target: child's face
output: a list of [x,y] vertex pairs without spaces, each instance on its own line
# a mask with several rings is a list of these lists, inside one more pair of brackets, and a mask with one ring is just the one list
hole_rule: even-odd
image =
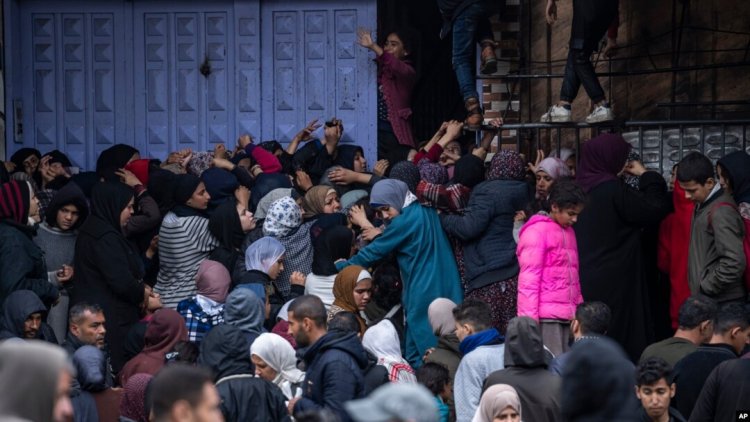
[[440,394],[441,399],[445,401],[450,399],[453,395],[453,385],[451,382],[447,382],[444,387],[443,391]]
[[409,53],[404,49],[403,41],[394,33],[388,35],[383,49],[398,59],[401,60]]
[[564,228],[571,227],[577,220],[578,215],[581,213],[584,207],[583,204],[577,204],[573,206],[566,207],[561,209],[556,204],[552,204],[551,211],[550,215],[552,219]]
[[719,183],[720,185],[727,193],[732,194],[732,189],[728,181],[727,175],[725,173],[722,167],[723,166],[717,165],[716,168],[719,179]]
[[685,192],[685,197],[697,204],[701,204],[706,200],[716,184],[716,182],[713,178],[709,178],[705,184],[700,184],[693,180],[686,182],[678,181],[679,184]]
[[668,411],[671,399],[675,396],[675,384],[668,385],[664,377],[654,384],[650,385],[635,386],[636,394],[649,417],[653,420],[658,420]]

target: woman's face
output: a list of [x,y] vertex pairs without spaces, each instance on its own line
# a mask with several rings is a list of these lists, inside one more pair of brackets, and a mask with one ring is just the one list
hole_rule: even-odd
[[200,182],[198,186],[187,203],[191,207],[196,209],[203,210],[207,209],[211,197],[207,191],[203,182]]
[[355,153],[355,154],[353,166],[353,170],[360,173],[365,172],[367,169],[367,164],[366,160],[361,152],[360,152]]
[[253,213],[249,211],[246,207],[241,204],[237,204],[237,211],[239,216],[242,229],[244,233],[246,233],[252,230],[256,227],[256,222],[253,216]]
[[40,159],[35,156],[36,155],[32,155],[28,157],[23,161],[24,170],[28,175],[32,175],[37,169],[40,162]]
[[252,353],[251,360],[255,367],[255,374],[259,377],[272,383],[276,377],[278,373],[271,367],[260,357]]
[[512,407],[508,406],[499,415],[495,416],[493,422],[520,422],[520,416]]
[[[337,212],[341,210],[341,205],[339,200],[338,195],[335,191],[331,191],[326,195],[324,209],[324,214],[331,214]],[[356,159],[355,162],[356,164]]]
[[394,33],[389,34],[383,47],[383,50],[389,53],[399,60],[401,60],[409,54],[409,52],[405,50],[404,45],[401,39]]
[[554,180],[550,175],[543,171],[540,170],[536,172],[536,190],[537,198],[546,199],[549,194],[550,188]]
[[396,209],[387,205],[376,208],[376,213],[381,219],[385,221],[389,221],[396,217],[400,215],[400,212]]
[[134,202],[133,198],[131,198],[128,203],[126,207],[121,211],[120,218],[120,225],[123,229],[126,226],[131,217],[134,212]]
[[35,194],[32,193],[32,197],[30,198],[29,215],[30,218],[37,223],[41,221],[39,201]]
[[726,172],[724,170],[721,165],[717,165],[716,168],[717,173],[719,180],[720,185],[728,194],[732,194],[733,192],[731,185],[729,182]]
[[284,263],[283,265],[284,256],[281,256],[269,269],[267,275],[269,276],[271,280],[276,280],[276,279],[280,273],[284,270]]
[[364,279],[357,283],[354,288],[353,295],[355,303],[360,311],[365,309],[371,298],[372,286],[372,279]]

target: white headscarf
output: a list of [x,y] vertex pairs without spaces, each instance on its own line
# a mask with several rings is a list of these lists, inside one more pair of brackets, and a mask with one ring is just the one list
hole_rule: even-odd
[[[262,359],[265,363],[277,372],[277,376],[272,382],[284,390],[283,386],[289,387],[287,383],[296,384],[303,382],[305,377],[305,373],[296,368],[296,358],[295,351],[287,340],[277,334],[271,333],[263,333],[255,339],[250,348],[251,355],[255,355]],[[288,392],[291,394],[291,387]]]
[[245,262],[247,270],[255,270],[263,272],[267,274],[270,267],[274,265],[285,252],[285,248],[277,239],[270,237],[263,237],[252,243],[247,249],[245,253]]
[[401,356],[400,341],[398,335],[394,326],[389,320],[385,319],[366,330],[362,338],[362,344],[364,348],[378,358],[378,364],[385,366],[388,371],[391,381],[398,382],[406,382],[417,383],[413,370],[405,359]]

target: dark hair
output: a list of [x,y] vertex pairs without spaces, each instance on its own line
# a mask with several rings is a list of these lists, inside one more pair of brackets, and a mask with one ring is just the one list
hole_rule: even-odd
[[415,61],[420,38],[419,33],[413,29],[408,27],[401,28],[397,28],[385,31],[382,42],[384,44],[389,34],[394,34],[401,40],[404,49],[408,54],[408,60]]
[[358,319],[352,312],[344,311],[334,314],[330,321],[328,321],[328,331],[338,331],[348,333],[360,333],[360,325]]
[[199,347],[194,343],[189,341],[178,341],[171,351],[165,355],[165,362],[171,364],[176,364],[178,363],[194,365],[197,363],[197,360],[200,353]]
[[714,322],[714,332],[722,334],[726,333],[732,329],[739,326],[743,330],[747,329],[750,324],[750,312],[746,306],[738,303],[729,303],[720,307],[716,315]]
[[582,188],[577,184],[573,178],[569,177],[563,177],[554,181],[551,187],[547,201],[550,206],[554,204],[560,209],[570,208],[585,203],[585,194]]
[[677,180],[684,183],[693,181],[701,185],[705,184],[709,178],[715,177],[713,164],[711,162],[705,155],[697,152],[691,152],[684,157],[678,164],[677,173]]
[[703,296],[691,296],[683,303],[679,309],[678,318],[678,327],[686,329],[693,329],[697,327],[704,321],[712,321],[716,318],[718,307],[716,303],[710,298]]
[[609,307],[602,302],[594,301],[590,302],[584,302],[578,305],[576,309],[575,318],[579,323],[582,334],[595,334],[604,335],[608,330],[611,318],[611,312]]
[[80,302],[72,307],[69,311],[69,321],[74,324],[77,324],[86,312],[89,312],[93,314],[103,313],[103,309],[97,304],[93,304],[85,302]]
[[294,319],[299,322],[305,318],[311,319],[317,326],[322,328],[326,327],[327,313],[324,304],[318,296],[312,295],[304,295],[295,299],[290,305],[288,309],[289,313],[294,313]]
[[400,303],[403,289],[403,284],[399,269],[396,265],[389,263],[385,263],[378,267],[373,274],[373,301],[380,307],[387,311]]
[[464,302],[456,306],[453,310],[453,314],[455,321],[461,324],[469,324],[473,326],[475,331],[482,331],[492,327],[492,314],[490,305],[483,301],[476,299],[466,299]]
[[175,403],[182,400],[187,401],[191,407],[196,407],[203,398],[203,391],[205,384],[212,383],[212,376],[210,372],[203,368],[179,364],[175,364],[166,367],[157,374],[150,383],[151,392],[147,395],[151,398],[153,416],[156,421],[167,419]]
[[433,362],[429,362],[422,365],[416,372],[417,381],[431,391],[433,395],[438,395],[444,391],[446,385],[451,382],[449,371],[444,365]]
[[669,386],[673,381],[672,367],[663,359],[655,356],[640,362],[636,369],[636,386],[649,386],[658,383],[660,379],[664,379]]
[[734,181],[733,177],[731,173],[725,166],[720,163],[717,163],[717,167],[721,167],[721,175],[728,187],[733,190],[734,188]]

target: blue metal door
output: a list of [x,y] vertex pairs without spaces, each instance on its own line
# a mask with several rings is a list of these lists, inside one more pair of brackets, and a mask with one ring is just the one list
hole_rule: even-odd
[[376,20],[375,1],[352,2],[338,1],[315,2],[298,0],[268,0],[261,3],[264,60],[262,70],[263,125],[262,135],[287,143],[301,127],[300,123],[316,118],[327,119],[334,116],[344,121],[345,131],[342,142],[362,145],[371,163],[376,158],[375,91],[375,66],[367,52],[356,46],[356,32],[359,27],[375,28]]
[[9,33],[6,56],[11,74],[6,103],[8,118],[6,133],[10,153],[24,146],[35,146],[44,152],[57,148],[67,153],[77,165],[92,169],[99,153],[116,142],[134,145],[146,156],[164,159],[169,151],[187,147],[197,150],[212,149],[215,142],[233,143],[239,134],[248,133],[261,140],[276,139],[285,143],[312,118],[340,117],[345,123],[345,142],[355,142],[365,147],[367,156],[375,158],[374,92],[375,68],[366,52],[355,46],[357,26],[375,27],[375,0],[367,0],[351,5],[342,0],[329,0],[325,2],[268,0],[260,1],[221,0],[210,2],[145,1],[69,1],[37,0],[12,3],[4,21]]

